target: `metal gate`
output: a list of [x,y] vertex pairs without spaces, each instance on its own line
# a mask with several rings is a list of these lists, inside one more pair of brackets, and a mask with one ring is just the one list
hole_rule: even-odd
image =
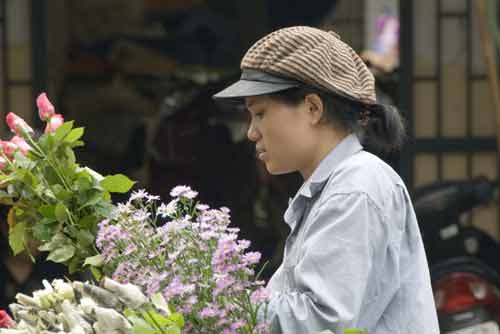
[[[401,0],[400,5],[401,34],[400,38],[401,76],[400,109],[407,114],[409,135],[413,138],[402,154],[400,172],[411,191],[417,186],[435,181],[457,178],[468,178],[482,174],[494,179],[498,178],[498,166],[496,154],[495,119],[480,42],[477,24],[477,14],[472,0]],[[486,221],[487,229],[498,235],[496,207],[477,212],[467,219],[475,221]]]

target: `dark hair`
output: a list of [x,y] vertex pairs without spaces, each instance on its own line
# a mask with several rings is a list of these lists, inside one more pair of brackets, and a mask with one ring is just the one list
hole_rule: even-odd
[[403,143],[406,136],[405,124],[403,119],[396,107],[387,105],[370,105],[355,101],[336,94],[328,93],[316,88],[304,86],[305,87],[298,87],[271,94],[270,97],[290,105],[297,105],[302,102],[307,95],[312,94],[317,94],[321,99],[326,110],[322,121],[352,132],[356,133],[365,147],[377,152],[386,153],[399,150]]

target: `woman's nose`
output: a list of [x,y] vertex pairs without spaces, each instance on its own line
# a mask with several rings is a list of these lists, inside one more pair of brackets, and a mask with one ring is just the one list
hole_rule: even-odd
[[248,129],[247,134],[247,136],[249,140],[254,142],[258,140],[260,136],[260,135],[256,128],[253,122],[251,122]]

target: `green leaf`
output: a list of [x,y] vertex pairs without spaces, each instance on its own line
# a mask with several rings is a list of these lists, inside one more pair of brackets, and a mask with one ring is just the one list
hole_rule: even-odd
[[75,177],[76,173],[75,172],[76,167],[75,164],[74,164],[69,161],[65,161],[60,167],[61,168],[61,172],[64,176],[66,180],[72,181]]
[[81,210],[89,206],[93,206],[103,200],[103,197],[101,193],[97,192],[91,195],[91,197],[77,210]]
[[151,298],[151,300],[154,306],[158,309],[164,312],[169,316],[171,315],[171,312],[166,301],[161,293],[155,293]]
[[83,176],[79,176],[76,181],[76,185],[77,185],[79,191],[85,191],[92,188],[93,184],[91,179]]
[[363,334],[368,333],[367,329],[348,328],[347,328],[345,329],[344,330],[344,334]]
[[52,167],[45,167],[43,170],[43,174],[48,183],[52,186],[58,184],[59,184],[60,180],[56,173]]
[[14,255],[16,255],[23,251],[25,248],[26,222],[19,222],[14,225],[14,226],[10,228],[9,233],[9,243]]
[[64,201],[69,199],[72,195],[72,193],[71,192],[67,190],[59,184],[57,184],[52,187],[55,195],[57,199],[61,200],[59,201]]
[[87,257],[84,262],[83,266],[90,265],[96,267],[101,267],[104,262],[104,255],[100,254],[90,257]]
[[136,312],[132,309],[128,308],[125,308],[123,311],[123,315],[127,318],[134,316],[137,316]]
[[50,240],[52,232],[52,228],[48,225],[40,223],[36,223],[32,228],[32,233],[34,238],[40,241],[46,241]]
[[170,320],[174,322],[174,324],[180,328],[183,328],[185,324],[185,321],[183,315],[179,313],[174,313],[169,317],[170,319]]
[[161,331],[157,330],[154,328],[143,319],[137,316],[131,315],[133,316],[127,316],[127,318],[133,325],[133,333],[150,334],[162,333]]
[[56,142],[58,142],[62,140],[69,134],[73,127],[73,121],[69,121],[71,122],[66,122],[61,125],[56,131],[54,134],[54,138]]
[[80,257],[76,256],[74,256],[70,261],[68,264],[68,270],[70,274],[72,274],[80,270],[82,266],[82,260]]
[[65,152],[67,157],[70,164],[73,165],[76,163],[76,158],[74,152],[70,147],[66,147]]
[[54,146],[54,137],[52,133],[48,133],[50,134],[44,134],[38,138],[38,144],[43,151],[46,152],[50,152],[53,150]]
[[83,135],[84,133],[84,129],[83,127],[79,127],[74,129],[65,137],[64,142],[69,143],[73,143],[80,139]]
[[54,194],[51,189],[47,188],[46,186],[42,184],[38,184],[34,189],[36,193],[43,197],[47,197],[51,200],[56,200],[56,198]]
[[77,140],[79,141],[76,141],[70,144],[71,147],[74,148],[79,147],[83,147],[85,145],[83,141]]
[[93,208],[96,215],[102,217],[109,217],[113,209],[113,205],[110,203],[106,202],[102,203],[103,202],[99,203],[95,206]]
[[26,171],[23,180],[26,184],[33,188],[36,188],[39,183],[38,179],[29,171]]
[[43,216],[50,219],[56,219],[55,211],[55,207],[56,206],[47,204],[48,205],[41,205],[43,206],[39,207],[38,212]]
[[27,187],[24,187],[21,191],[20,196],[26,204],[26,202],[29,202],[35,200],[36,196],[36,194],[31,191],[32,190]]
[[115,175],[106,176],[100,183],[102,187],[106,190],[110,192],[119,193],[126,193],[131,189],[135,182],[130,180],[128,177],[122,174],[117,174]]
[[60,222],[63,223],[67,222],[68,219],[67,210],[66,206],[61,202],[58,202],[55,208],[55,211],[54,211],[56,219]]
[[78,225],[82,228],[86,229],[91,230],[96,226],[97,218],[93,215],[88,215],[79,220]]
[[57,263],[61,263],[66,261],[70,259],[74,256],[75,252],[75,247],[71,245],[65,245],[63,246],[55,249],[51,251],[47,257],[47,261],[52,261]]
[[103,275],[99,269],[99,268],[91,266],[90,269],[91,272],[93,276],[96,281],[100,281],[103,276]]
[[179,327],[175,326],[170,326],[165,330],[163,331],[167,334],[181,334],[181,331]]
[[105,201],[111,201],[111,197],[110,193],[106,191],[106,192],[103,193],[102,196],[103,197]]
[[15,165],[25,170],[30,170],[34,168],[36,164],[35,162],[29,159],[21,153],[18,151],[14,153],[14,157]]
[[142,315],[147,322],[151,325],[153,326],[156,324],[163,328],[164,327],[172,324],[172,321],[167,317],[155,311],[150,311],[148,312],[143,312]]
[[65,235],[61,233],[56,233],[49,242],[42,245],[37,248],[41,251],[51,251],[55,249],[59,246],[64,244],[68,244],[70,241]]
[[84,247],[86,247],[92,245],[95,239],[94,235],[90,232],[87,230],[79,230],[77,234],[77,237],[78,243]]

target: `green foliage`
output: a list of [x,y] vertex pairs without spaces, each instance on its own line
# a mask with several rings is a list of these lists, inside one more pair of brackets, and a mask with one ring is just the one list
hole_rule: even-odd
[[183,316],[178,313],[172,313],[168,308],[168,306],[162,295],[158,293],[152,297],[152,303],[153,305],[139,311],[135,311],[128,309],[124,310],[124,314],[133,326],[133,332],[137,334],[181,334],[181,330],[185,324]]
[[37,139],[26,136],[25,140],[32,147],[26,156],[19,151],[15,153],[14,158],[0,174],[0,181],[5,186],[0,191],[0,202],[11,203],[14,208],[14,222],[9,231],[9,242],[14,254],[24,251],[28,240],[34,240],[39,246],[40,250],[49,252],[48,260],[67,265],[71,272],[81,270],[86,258],[92,258],[85,263],[92,265],[97,264],[95,257],[98,253],[94,246],[97,224],[111,213],[112,205],[110,193],[127,193],[135,183],[122,174],[104,177],[86,167],[79,167],[73,148],[84,145],[81,139],[84,133],[84,128],[73,128],[73,121],[62,124],[54,133],[44,134]]

